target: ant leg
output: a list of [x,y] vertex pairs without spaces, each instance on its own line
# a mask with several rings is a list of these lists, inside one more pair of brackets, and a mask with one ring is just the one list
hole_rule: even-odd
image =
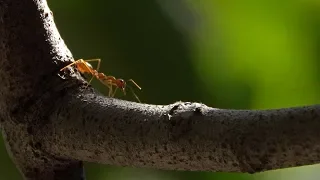
[[117,91],[118,87],[116,87],[116,90],[115,88],[114,92],[111,97],[114,97]]
[[[100,67],[101,59],[92,59],[88,60],[83,60],[86,62],[93,62],[97,61],[98,63],[96,70],[98,72]],[[89,85],[95,76],[94,76],[93,72],[91,72],[92,76],[88,83],[88,85]]]
[[97,62],[97,66],[96,70],[99,71],[101,60],[102,59],[90,59],[88,60],[83,60],[86,62]]
[[78,59],[80,60],[77,60],[64,67],[61,69],[59,70],[62,71],[67,68],[73,65],[82,61],[82,59]]
[[108,85],[109,90],[108,95],[108,97],[112,97],[111,94],[112,96],[112,91],[113,91],[112,87],[112,83],[109,87]]

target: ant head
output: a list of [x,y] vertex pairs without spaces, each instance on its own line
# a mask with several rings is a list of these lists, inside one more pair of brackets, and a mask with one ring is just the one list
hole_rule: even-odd
[[117,87],[121,89],[124,93],[125,94],[126,94],[125,91],[126,86],[126,82],[122,79],[117,79],[116,82]]

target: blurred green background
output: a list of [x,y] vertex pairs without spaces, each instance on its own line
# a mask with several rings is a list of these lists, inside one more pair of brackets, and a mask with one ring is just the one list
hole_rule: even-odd
[[[166,104],[181,100],[201,102],[217,108],[250,109],[264,109],[308,105],[320,103],[320,23],[320,0],[284,0],[280,1],[270,0],[141,0],[134,1],[114,0],[49,0],[49,6],[53,12],[56,23],[61,35],[76,59],[102,58],[102,72],[126,79],[132,78],[144,89],[135,91],[143,102],[153,104]],[[320,166],[318,165],[271,171],[252,175],[236,173],[178,172],[144,169],[115,167],[86,163],[86,172],[88,180],[127,180],[131,179],[184,180],[195,179],[210,180],[214,179],[231,180],[249,180],[260,179],[264,180],[283,179],[316,179],[320,174]],[[0,179],[21,179],[20,175],[9,158],[2,141],[0,147]],[[107,88],[96,81],[92,84],[103,93],[107,93]],[[118,93],[120,99],[135,100],[129,92],[126,97]]]

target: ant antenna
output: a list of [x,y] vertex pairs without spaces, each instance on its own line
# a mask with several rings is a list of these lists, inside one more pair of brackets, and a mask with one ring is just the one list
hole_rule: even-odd
[[129,87],[131,91],[134,96],[138,101],[140,103],[141,103],[140,99],[138,97],[135,93],[132,87],[130,85],[127,87]]
[[[128,86],[130,89],[135,98],[137,99],[139,103],[141,103],[140,99],[138,97],[131,86],[129,84]],[[133,80],[131,79],[127,80],[131,82],[140,90],[143,89]]]
[[127,80],[130,81],[140,90],[143,89],[132,79]]

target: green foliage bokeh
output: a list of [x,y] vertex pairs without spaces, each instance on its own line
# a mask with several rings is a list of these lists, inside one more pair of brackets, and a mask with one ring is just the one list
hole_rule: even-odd
[[[320,4],[318,0],[294,0],[288,1],[262,0],[258,1],[250,0],[239,1],[233,0],[141,0],[137,1],[85,0],[49,0],[49,6],[53,12],[56,24],[65,42],[71,51],[75,59],[102,58],[101,72],[125,79],[133,79],[144,89],[135,91],[143,102],[153,104],[166,104],[181,100],[201,102],[217,108],[250,109],[261,109],[297,106],[316,104],[320,102],[319,89],[320,61]],[[86,172],[88,180],[117,179],[219,179],[232,180],[241,179],[245,180],[254,179],[315,179],[319,174],[317,165],[265,172],[253,175],[234,173],[182,172],[162,171],[132,168],[111,167],[104,165],[86,164]],[[2,142],[0,148],[0,179],[17,179],[21,178],[7,154]],[[101,93],[107,94],[107,88],[95,80],[93,84]],[[135,100],[129,91],[126,97],[119,93],[119,98]]]

